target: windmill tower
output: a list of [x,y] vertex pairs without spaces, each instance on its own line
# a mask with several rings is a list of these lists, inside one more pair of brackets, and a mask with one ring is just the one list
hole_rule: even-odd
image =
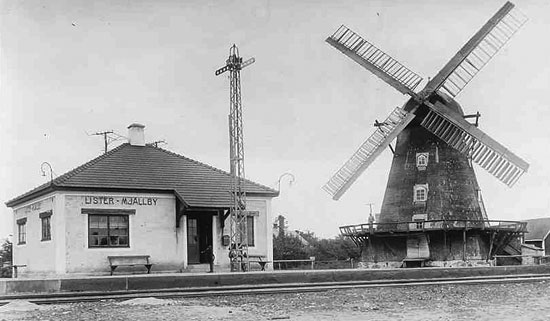
[[461,107],[454,99],[483,67],[527,20],[508,1],[419,92],[414,91],[423,79],[418,75],[343,25],[325,41],[402,93],[412,97],[401,107],[396,107],[383,122],[375,121],[375,131],[323,187],[337,201],[362,173],[392,141],[397,138],[391,169],[378,223],[341,227],[342,234],[350,237],[360,246],[364,247],[363,261],[369,263],[385,263],[389,265],[423,264],[427,261],[435,265],[458,261],[481,261],[493,258],[495,254],[515,252],[509,242],[525,231],[525,225],[518,222],[503,222],[489,221],[485,212],[472,161],[509,186],[513,186],[530,165],[483,132],[475,126],[464,119],[473,115],[465,115]]
[[255,62],[254,57],[244,61],[239,55],[238,47],[234,44],[230,49],[229,57],[226,62],[226,65],[215,72],[216,76],[229,70],[230,90],[230,103],[229,126],[230,150],[230,170],[232,186],[231,190],[232,204],[229,215],[230,219],[230,245],[229,249],[230,253],[231,267],[231,271],[240,271],[244,269],[248,266],[248,247],[246,205],[246,192],[244,186],[245,173],[244,168],[244,156],[243,127],[241,93],[240,76],[240,71],[245,67]]

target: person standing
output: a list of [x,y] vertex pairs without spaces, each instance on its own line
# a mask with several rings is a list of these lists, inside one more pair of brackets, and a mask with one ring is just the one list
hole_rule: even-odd
[[209,264],[209,267],[210,269],[208,273],[213,273],[214,271],[214,266],[215,256],[213,252],[213,249],[211,245],[209,245],[202,253],[204,254],[206,259]]

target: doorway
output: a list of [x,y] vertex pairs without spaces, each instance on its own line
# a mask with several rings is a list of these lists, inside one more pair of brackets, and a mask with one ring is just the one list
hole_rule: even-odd
[[424,235],[409,236],[407,239],[407,259],[427,259],[430,257],[430,253],[429,248],[427,236],[423,234]]
[[208,246],[212,246],[212,215],[209,213],[190,213],[187,217],[187,243],[188,263],[193,264],[208,263],[207,253],[205,253]]

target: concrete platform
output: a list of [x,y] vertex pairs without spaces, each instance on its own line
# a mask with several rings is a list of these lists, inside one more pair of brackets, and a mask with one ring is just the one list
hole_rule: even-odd
[[469,267],[461,268],[422,268],[375,270],[325,270],[279,271],[236,273],[161,274],[125,275],[71,278],[45,279],[0,279],[0,299],[9,299],[25,294],[48,294],[108,292],[125,292],[151,290],[200,288],[213,289],[217,287],[240,286],[244,287],[252,285],[256,286],[267,285],[302,284],[346,282],[416,280],[446,278],[480,277],[514,275],[539,274],[550,274],[550,265],[536,265],[532,266]]

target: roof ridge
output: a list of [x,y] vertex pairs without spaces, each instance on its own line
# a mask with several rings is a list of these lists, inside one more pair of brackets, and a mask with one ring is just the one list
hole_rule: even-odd
[[[225,175],[230,176],[232,175],[230,173],[220,169],[208,164],[195,160],[185,156],[179,154],[162,148],[149,145],[146,146],[149,147],[154,148],[174,156],[193,162],[199,165],[204,166]],[[249,183],[278,193],[278,191],[272,188],[256,182],[250,180],[244,177],[244,181]]]

